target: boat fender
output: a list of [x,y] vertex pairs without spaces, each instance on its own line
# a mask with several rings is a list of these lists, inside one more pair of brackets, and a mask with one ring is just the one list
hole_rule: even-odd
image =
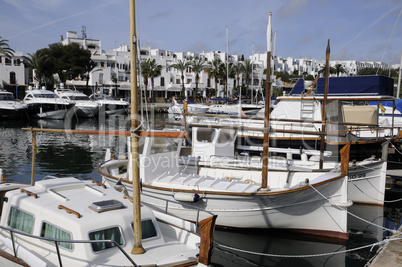
[[177,201],[190,202],[194,202],[194,203],[199,201],[200,200],[200,196],[196,193],[187,193],[179,192],[174,194],[174,199]]

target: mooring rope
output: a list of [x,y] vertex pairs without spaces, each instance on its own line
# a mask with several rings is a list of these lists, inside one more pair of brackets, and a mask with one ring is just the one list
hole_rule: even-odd
[[223,243],[216,241],[214,243],[214,247],[223,248],[231,250],[238,252],[260,256],[269,257],[295,258],[300,258],[317,257],[328,256],[351,252],[367,248],[371,248],[370,251],[376,246],[380,246],[380,247],[389,242],[392,241],[402,240],[402,237],[399,237],[393,238],[392,237],[388,239],[385,239],[381,241],[355,248],[344,250],[332,252],[323,253],[315,254],[293,255],[278,254],[266,253],[250,251],[232,247],[230,246],[224,245]]
[[346,211],[347,213],[348,214],[358,219],[371,225],[381,229],[385,231],[388,231],[394,234],[399,233],[397,234],[402,234],[402,232],[384,227],[371,222],[360,217],[352,213],[338,205],[334,203],[320,192],[313,186],[310,184],[308,184],[311,188],[317,192],[317,193],[331,204],[339,209]]

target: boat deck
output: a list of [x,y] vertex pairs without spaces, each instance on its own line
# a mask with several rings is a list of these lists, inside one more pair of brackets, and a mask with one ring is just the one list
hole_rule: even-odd
[[177,187],[187,188],[199,190],[218,191],[226,190],[229,191],[236,192],[253,193],[258,191],[261,185],[253,182],[249,183],[239,180],[232,179],[226,178],[215,178],[208,176],[202,176],[195,174],[188,174],[182,173],[170,174],[169,172],[165,172],[153,181],[152,185],[157,186],[162,186],[171,185]]

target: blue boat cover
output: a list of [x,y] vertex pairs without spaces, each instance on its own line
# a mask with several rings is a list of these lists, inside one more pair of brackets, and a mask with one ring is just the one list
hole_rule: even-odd
[[[335,94],[360,95],[358,94],[389,96],[393,96],[394,82],[392,78],[384,76],[349,76],[345,77],[330,77],[328,84],[328,94]],[[325,84],[325,78],[319,78],[317,81],[317,87],[316,94],[324,94]]]
[[[348,76],[344,77],[329,77],[328,86],[328,94],[347,95],[374,95],[389,96],[393,96],[394,85],[394,81],[392,78],[384,76]],[[304,80],[300,78],[290,93],[292,95],[301,95],[304,91]],[[325,79],[326,78],[322,77],[317,80],[317,85],[316,94],[324,94],[325,86]]]

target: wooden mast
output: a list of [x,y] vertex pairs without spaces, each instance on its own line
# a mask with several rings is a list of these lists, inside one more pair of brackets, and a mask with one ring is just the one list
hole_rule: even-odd
[[264,135],[263,142],[263,155],[262,178],[262,183],[261,185],[263,189],[267,189],[268,179],[268,165],[269,143],[269,129],[270,111],[271,89],[270,74],[271,62],[272,40],[272,11],[269,12],[269,17],[267,31],[267,58],[266,81],[265,105]]
[[[330,48],[330,40],[328,40],[328,42],[326,50],[326,68],[325,81],[324,96],[322,114],[322,122],[323,120],[322,128],[322,132],[324,132],[325,134],[326,128],[326,116],[327,98],[328,90],[329,72],[329,68]],[[322,169],[323,167],[324,156],[325,142],[325,135],[321,137],[320,154],[319,168]]]
[[129,10],[130,8],[130,38],[131,42],[130,49],[130,63],[131,69],[130,73],[131,87],[131,144],[132,176],[133,198],[133,213],[134,219],[133,223],[134,233],[134,246],[130,253],[135,254],[141,254],[145,253],[145,249],[142,247],[141,214],[140,191],[139,164],[138,135],[138,122],[137,91],[137,41],[135,21],[135,0],[130,0]]

